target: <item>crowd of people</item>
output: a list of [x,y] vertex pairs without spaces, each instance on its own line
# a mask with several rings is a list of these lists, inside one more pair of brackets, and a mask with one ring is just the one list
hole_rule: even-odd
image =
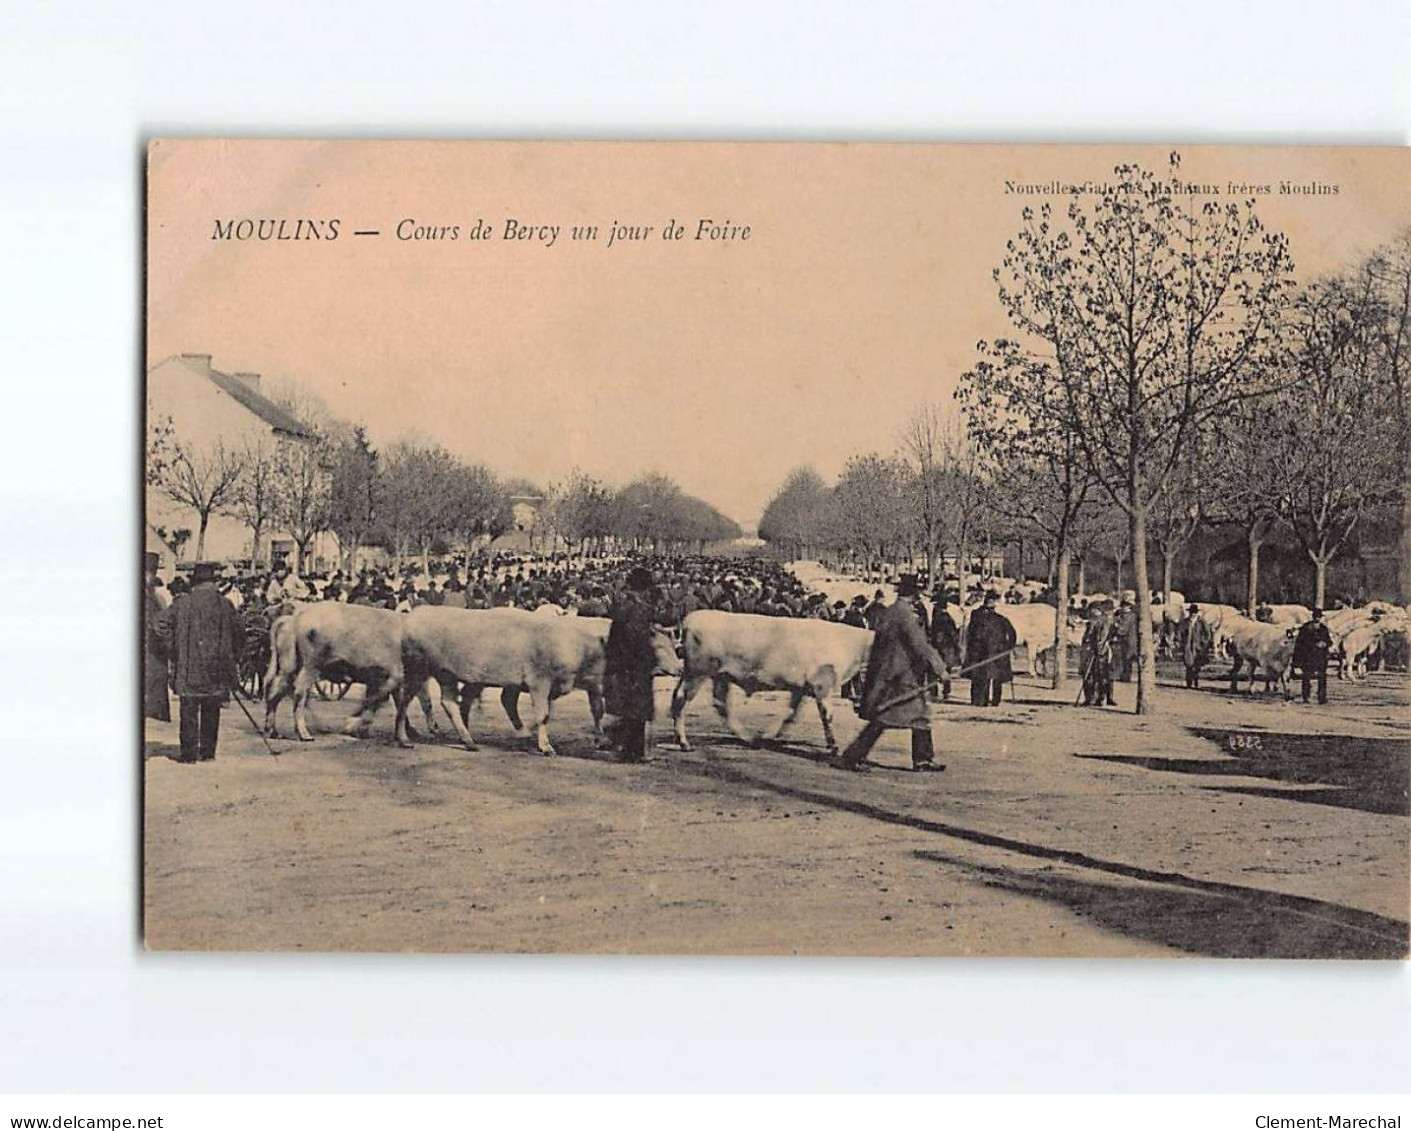
[[[953,679],[969,677],[972,706],[998,706],[1009,681],[1016,632],[997,606],[1033,600],[1056,604],[1055,595],[1036,582],[968,592],[964,633],[949,608],[960,600],[953,578],[927,589],[916,573],[883,578],[885,587],[838,601],[810,588],[782,564],[769,558],[666,555],[495,555],[469,561],[441,560],[301,576],[284,562],[269,570],[244,573],[208,562],[164,583],[151,559],[146,574],[147,649],[144,697],[148,716],[169,720],[168,685],[181,700],[181,761],[213,758],[221,703],[241,681],[256,695],[267,663],[270,621],[293,602],[336,601],[400,611],[428,605],[474,609],[513,608],[627,620],[631,648],[618,647],[620,664],[642,666],[650,649],[644,627],[674,627],[696,609],[786,617],[808,617],[871,629],[878,635],[867,670],[843,692],[873,713],[850,762],[861,763],[886,722],[924,709],[910,699],[891,703],[879,688],[894,687],[898,662],[915,677],[906,686],[928,689],[922,700],[950,699]],[[1079,661],[1084,705],[1115,705],[1114,682],[1130,682],[1137,664],[1140,608],[1129,590],[1118,598],[1074,599],[1071,613],[1085,624]],[[1161,642],[1183,663],[1187,687],[1198,689],[1201,669],[1213,660],[1213,634],[1196,604],[1189,604],[1172,638]],[[1319,700],[1326,702],[1327,631],[1319,609],[1299,632],[1293,665],[1304,674],[1304,700],[1316,682]],[[918,767],[934,759],[922,737],[912,751]],[[630,726],[620,741],[632,757],[642,737]]]

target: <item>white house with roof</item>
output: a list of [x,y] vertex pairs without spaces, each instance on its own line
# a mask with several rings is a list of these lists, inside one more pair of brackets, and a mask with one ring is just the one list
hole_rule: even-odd
[[[229,451],[242,451],[257,444],[273,449],[283,444],[313,445],[318,439],[314,431],[262,394],[258,373],[216,371],[210,354],[182,353],[165,358],[147,371],[148,431],[169,420],[174,438],[195,452],[211,452],[221,443]],[[211,517],[206,532],[204,556],[209,559],[232,562],[252,559],[252,530],[239,519],[218,509]],[[179,504],[151,485],[146,490],[147,520],[170,543],[175,532],[186,528],[194,533],[181,547],[186,559],[194,555],[199,517],[191,507]],[[272,529],[263,533],[261,560],[277,560],[288,554],[291,561],[295,544],[287,531]],[[308,568],[321,569],[336,561],[336,540],[326,533],[315,540]]]

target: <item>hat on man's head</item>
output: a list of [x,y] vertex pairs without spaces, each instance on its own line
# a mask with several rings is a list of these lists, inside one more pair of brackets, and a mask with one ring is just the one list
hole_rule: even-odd
[[899,576],[896,583],[897,594],[901,597],[914,597],[920,593],[920,584],[918,575],[911,573],[904,573]]
[[998,603],[999,599],[998,593],[994,590],[986,590],[983,596],[983,604],[987,606]]
[[631,568],[625,579],[626,588],[633,591],[642,591],[649,590],[654,585],[654,578],[651,571],[641,566]]
[[144,566],[146,570],[155,571],[160,567],[160,554],[155,551],[144,551]]
[[1323,609],[1320,607],[1313,607],[1311,610],[1311,615],[1313,619],[1320,619],[1323,615]]
[[194,565],[191,576],[194,582],[209,581],[214,580],[220,571],[220,564],[213,561],[201,561]]

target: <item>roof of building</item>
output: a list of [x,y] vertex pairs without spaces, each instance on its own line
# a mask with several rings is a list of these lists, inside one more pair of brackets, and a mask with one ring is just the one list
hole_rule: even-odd
[[197,376],[205,377],[276,431],[301,439],[316,439],[317,435],[312,429],[238,377],[211,368],[207,355],[175,355],[160,364],[176,361]]

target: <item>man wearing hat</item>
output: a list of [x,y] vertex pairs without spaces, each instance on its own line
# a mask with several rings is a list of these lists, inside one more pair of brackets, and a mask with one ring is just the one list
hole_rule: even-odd
[[985,592],[982,606],[971,615],[966,641],[965,660],[970,670],[972,706],[998,706],[1002,700],[1003,684],[1013,680],[1010,656],[1016,644],[1016,633],[1011,623],[997,611],[998,595],[992,590]]
[[639,762],[646,760],[646,727],[654,718],[653,677],[657,666],[653,642],[655,629],[651,596],[654,580],[650,570],[634,566],[625,578],[626,590],[614,603],[605,650],[604,696],[606,711],[617,718],[610,731],[624,761]]
[[1212,658],[1214,641],[1212,629],[1202,616],[1198,604],[1187,605],[1187,616],[1183,624],[1182,658],[1185,669],[1185,686],[1189,689],[1199,689],[1200,670]]
[[1117,679],[1123,682],[1131,682],[1134,664],[1139,650],[1138,625],[1134,604],[1135,594],[1129,590],[1122,594],[1121,603],[1112,620],[1112,640]]
[[868,723],[841,755],[840,766],[855,771],[864,769],[868,753],[886,728],[910,729],[913,770],[920,772],[944,770],[944,766],[935,761],[927,690],[933,678],[945,672],[944,661],[927,640],[923,618],[919,618],[914,605],[921,591],[916,575],[906,574],[897,581],[897,599],[878,614],[874,623],[874,641],[869,654],[858,712]]
[[1310,698],[1311,684],[1315,678],[1318,686],[1318,703],[1327,704],[1327,664],[1332,645],[1330,632],[1323,620],[1323,609],[1315,607],[1311,613],[1312,619],[1300,626],[1295,640],[1292,659],[1292,667],[1300,672],[1302,701],[1307,704]]
[[1083,679],[1082,698],[1084,705],[1115,705],[1113,693],[1112,668],[1115,620],[1110,614],[1110,602],[1099,602],[1094,609],[1086,627],[1081,647]]
[[236,682],[237,661],[245,635],[238,614],[215,586],[218,567],[212,562],[200,562],[193,569],[191,589],[169,607],[157,621],[157,635],[173,664],[173,684],[180,701],[179,728],[180,762],[209,761],[215,759],[221,704]]

